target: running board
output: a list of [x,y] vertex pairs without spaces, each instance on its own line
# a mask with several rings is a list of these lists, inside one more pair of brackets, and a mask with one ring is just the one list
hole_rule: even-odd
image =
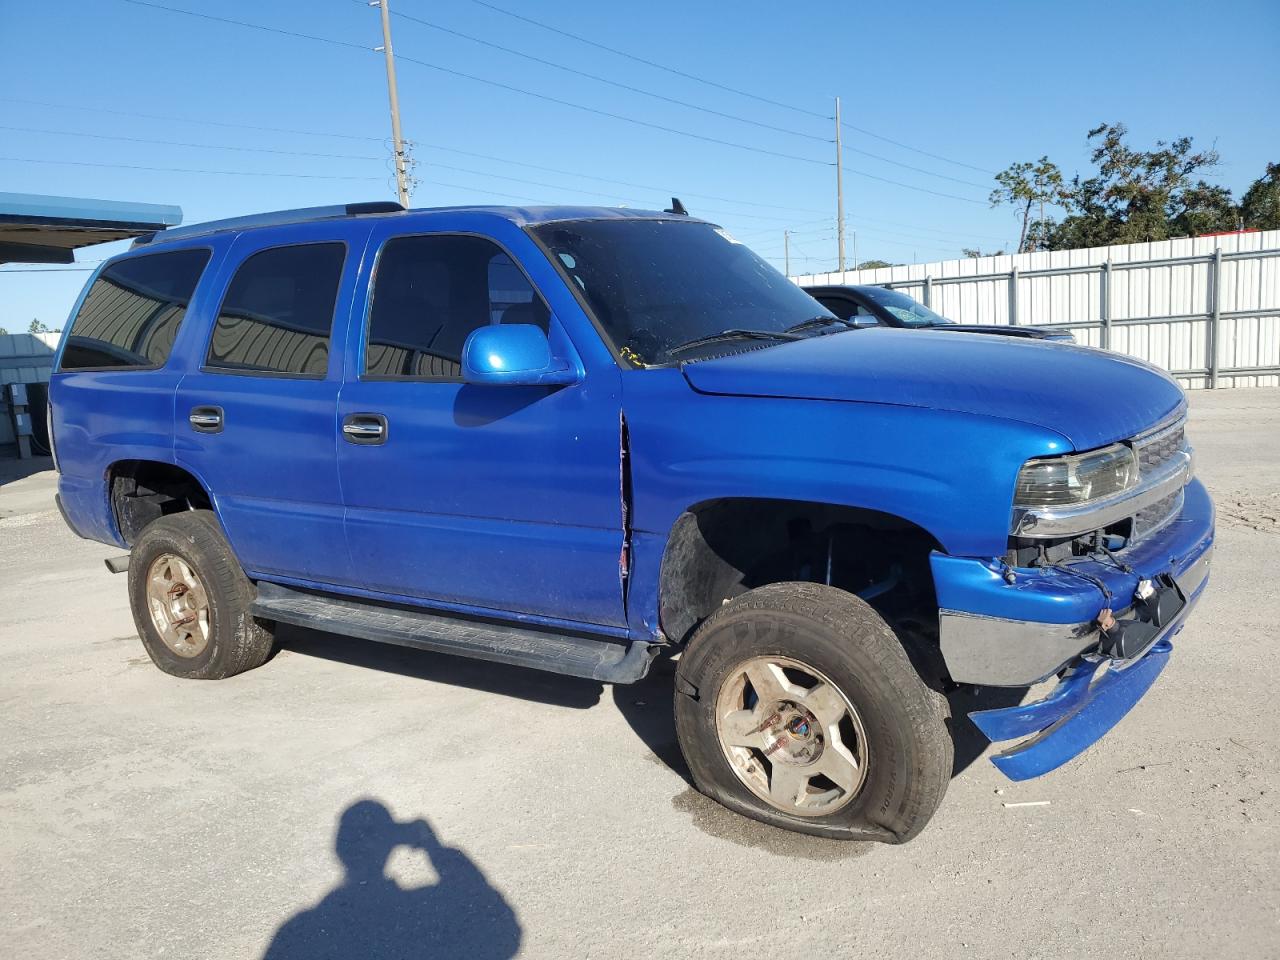
[[509,625],[314,594],[260,581],[251,611],[254,616],[313,629],[392,644],[508,664],[612,683],[633,683],[645,677],[656,648],[644,642],[559,634],[523,626]]

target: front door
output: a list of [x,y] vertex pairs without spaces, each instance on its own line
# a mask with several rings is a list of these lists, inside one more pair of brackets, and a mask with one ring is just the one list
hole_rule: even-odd
[[347,533],[354,570],[368,591],[484,613],[525,615],[614,627],[625,625],[619,567],[623,533],[620,474],[620,408],[616,369],[601,371],[570,387],[481,386],[462,383],[460,353],[467,335],[483,324],[533,323],[548,332],[557,351],[573,351],[566,334],[515,258],[490,238],[467,234],[395,236],[385,226],[370,239],[371,254],[380,241],[363,333],[351,351],[353,362],[339,399],[338,467],[347,509]]
[[[337,397],[342,375],[341,348],[332,346],[338,304],[348,304],[360,248],[350,249],[342,227],[321,223],[290,226],[287,240],[276,230],[247,233],[236,240],[224,264],[221,286],[225,289],[200,367],[187,373],[178,386],[175,411],[175,453],[178,461],[204,480],[234,551],[249,574],[337,585],[351,584],[335,453]],[[345,333],[345,318],[336,325]]]

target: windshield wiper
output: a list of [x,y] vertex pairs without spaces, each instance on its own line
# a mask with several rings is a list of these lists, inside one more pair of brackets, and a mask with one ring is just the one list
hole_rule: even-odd
[[690,349],[705,345],[741,339],[796,340],[806,339],[799,334],[789,331],[778,331],[739,329],[727,329],[716,333],[695,338],[667,349],[667,355],[672,356]]
[[797,323],[787,328],[785,332],[797,332],[838,323],[843,324],[846,328],[855,329],[859,326],[851,320],[832,316],[817,316]]

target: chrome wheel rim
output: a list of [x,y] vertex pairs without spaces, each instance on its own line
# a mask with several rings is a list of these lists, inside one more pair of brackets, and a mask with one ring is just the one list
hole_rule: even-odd
[[150,564],[146,579],[147,603],[154,627],[167,648],[179,657],[192,658],[201,654],[208,645],[210,624],[208,595],[201,580],[186,561],[176,555],[167,553],[159,556]]
[[865,780],[867,765],[866,735],[862,720],[846,695],[821,672],[799,661],[778,655],[750,658],[731,671],[721,687],[716,702],[716,733],[727,761],[737,777],[753,794],[784,813],[800,816],[823,816],[843,808],[858,794]]

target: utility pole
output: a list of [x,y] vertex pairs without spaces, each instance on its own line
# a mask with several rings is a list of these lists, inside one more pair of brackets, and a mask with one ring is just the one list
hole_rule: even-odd
[[845,229],[844,206],[842,178],[842,129],[840,97],[835,97],[835,144],[836,166],[837,210],[838,270],[843,273],[846,269],[845,252]]
[[394,55],[392,45],[388,0],[370,0],[370,6],[380,6],[381,21],[384,43],[380,49],[384,52],[388,87],[398,199],[400,204],[407,208],[410,202],[407,163],[401,129]]
[[788,278],[791,276],[790,271],[789,242],[790,230],[784,230],[784,273]]

